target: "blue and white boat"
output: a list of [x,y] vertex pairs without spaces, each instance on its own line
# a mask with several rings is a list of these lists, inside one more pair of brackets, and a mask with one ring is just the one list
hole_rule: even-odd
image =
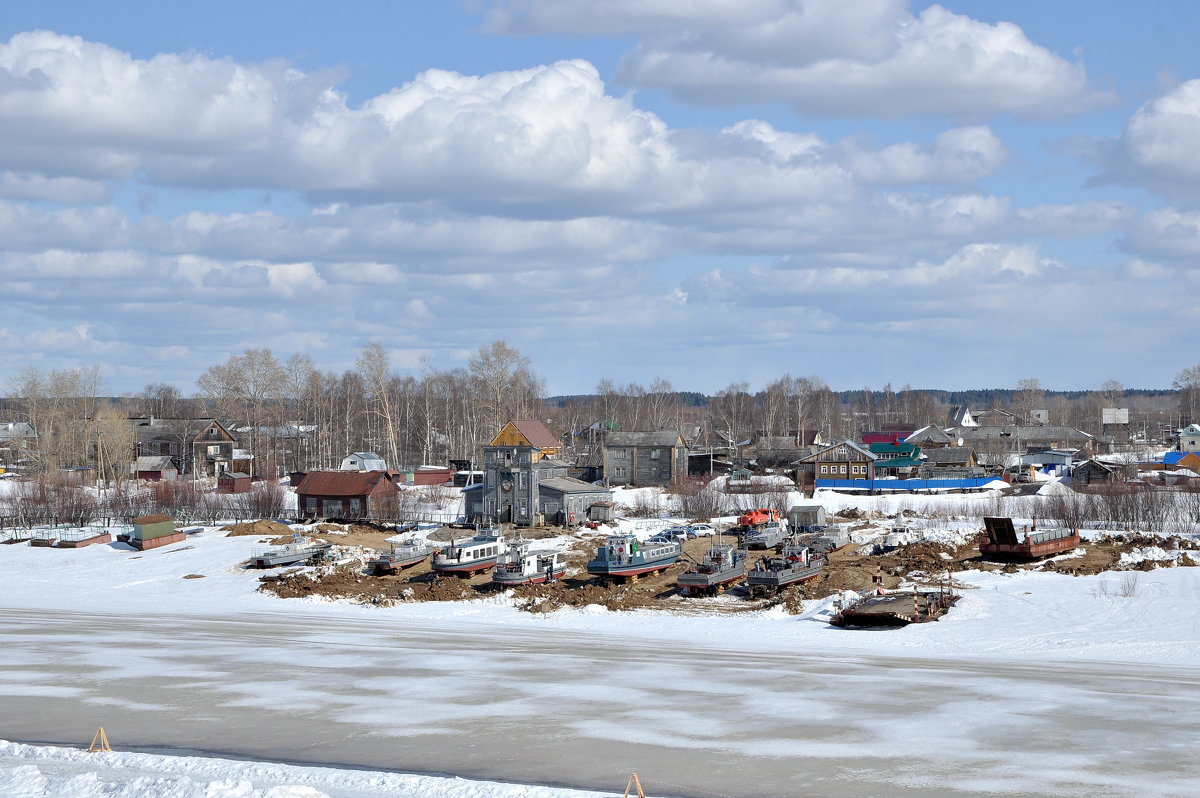
[[587,563],[587,573],[603,577],[635,577],[642,574],[663,570],[678,561],[682,553],[682,545],[678,542],[642,543],[632,534],[607,536],[605,545],[600,547],[595,558]]

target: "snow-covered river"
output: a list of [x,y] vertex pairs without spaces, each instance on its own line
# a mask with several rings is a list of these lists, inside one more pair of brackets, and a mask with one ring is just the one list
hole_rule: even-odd
[[620,792],[630,771],[637,771],[653,794],[691,796],[947,796],[988,794],[1081,796],[1194,795],[1200,768],[1193,754],[1200,706],[1200,675],[1193,669],[1146,665],[1012,661],[962,658],[896,659],[857,654],[811,655],[650,640],[553,627],[496,627],[474,620],[233,613],[225,617],[136,617],[107,613],[25,610],[0,610],[0,736],[11,740],[86,743],[102,724],[118,747],[216,752],[254,758],[333,763]]

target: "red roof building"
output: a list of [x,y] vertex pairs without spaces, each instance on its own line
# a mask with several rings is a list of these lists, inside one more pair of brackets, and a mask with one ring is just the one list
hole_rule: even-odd
[[314,471],[308,473],[297,488],[298,512],[301,518],[318,518],[352,520],[369,518],[374,513],[386,512],[389,504],[394,506],[398,490],[386,471]]

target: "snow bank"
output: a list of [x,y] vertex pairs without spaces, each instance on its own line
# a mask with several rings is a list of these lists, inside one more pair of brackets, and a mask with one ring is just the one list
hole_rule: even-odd
[[217,798],[371,798],[375,796],[401,798],[597,798],[606,794],[576,790],[467,780],[460,778],[421,776],[365,770],[299,766],[187,756],[169,756],[122,752],[91,753],[77,749],[26,745],[0,740],[0,794],[8,798]]

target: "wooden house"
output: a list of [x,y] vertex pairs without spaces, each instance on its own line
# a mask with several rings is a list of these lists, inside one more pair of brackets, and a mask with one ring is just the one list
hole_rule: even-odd
[[974,448],[967,446],[947,446],[921,450],[922,464],[927,470],[952,469],[975,469],[978,465],[978,460]]
[[611,494],[607,489],[568,477],[571,464],[557,459],[558,442],[541,423],[534,420],[520,420],[507,423],[488,446],[483,447],[483,482],[463,489],[465,515],[470,520],[483,520],[527,526],[549,523],[581,523],[587,510],[581,506],[590,502],[611,501]]
[[376,514],[385,513],[394,507],[398,489],[386,471],[314,471],[308,473],[296,489],[298,513],[300,517],[308,519],[319,518],[349,520],[365,519],[371,517],[373,510]]
[[683,435],[677,431],[650,431],[646,432],[610,432],[605,440],[603,456],[604,476],[608,484],[627,485],[639,487],[656,486],[665,486],[686,478],[688,471],[688,454]]
[[151,417],[133,419],[137,456],[167,456],[172,459],[178,474],[197,474],[205,476],[214,476],[226,470],[234,470],[234,450],[238,441],[225,426],[214,418],[182,419],[165,419]]
[[1123,482],[1133,477],[1135,470],[1134,466],[1121,462],[1108,461],[1091,458],[1073,467],[1071,474],[1071,485],[1077,488]]
[[871,480],[875,478],[875,464],[878,458],[870,450],[851,440],[845,440],[822,449],[792,464],[797,473],[797,481],[802,485],[812,485],[818,479],[859,480]]

